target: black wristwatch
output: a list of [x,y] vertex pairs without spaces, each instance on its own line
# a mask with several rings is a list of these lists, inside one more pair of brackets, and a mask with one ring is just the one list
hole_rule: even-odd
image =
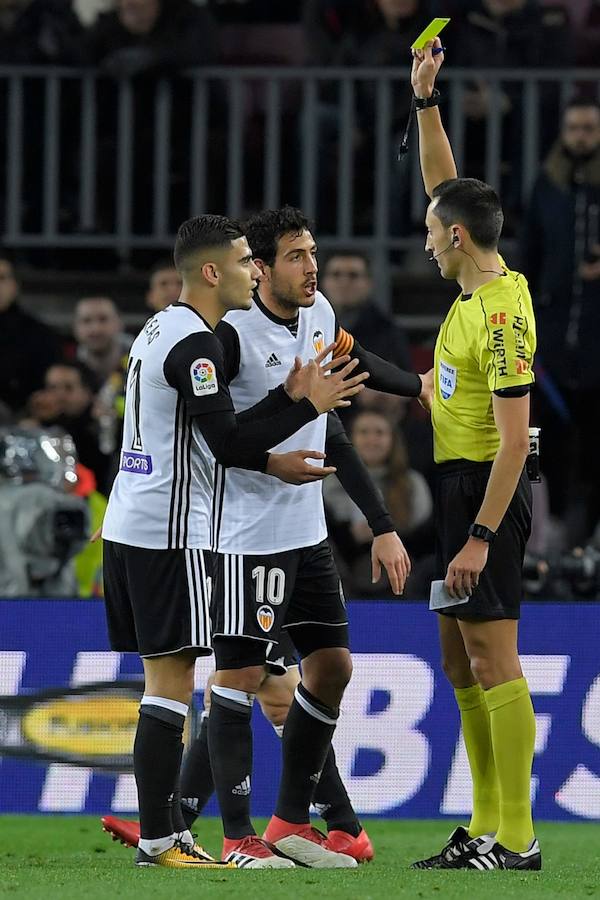
[[441,99],[441,95],[438,89],[434,88],[431,96],[427,98],[420,98],[414,97],[414,106],[417,111],[439,105]]
[[496,536],[496,533],[482,524],[474,523],[469,526],[468,533],[469,535],[475,538],[486,542],[489,544],[493,543]]

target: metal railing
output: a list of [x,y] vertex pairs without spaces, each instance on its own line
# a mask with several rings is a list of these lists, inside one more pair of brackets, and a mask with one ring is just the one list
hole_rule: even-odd
[[[218,68],[195,70],[175,80],[111,82],[90,70],[0,67],[0,109],[5,125],[0,141],[0,218],[4,245],[26,248],[109,248],[126,260],[134,248],[169,248],[179,220],[202,211],[224,212],[237,217],[257,208],[294,202],[316,221],[322,247],[357,245],[372,252],[386,296],[390,255],[415,243],[413,224],[422,221],[425,205],[414,132],[408,157],[399,163],[394,156],[404,122],[398,111],[409,99],[408,69]],[[518,177],[518,195],[523,203],[538,171],[542,146],[540,104],[547,89],[554,90],[555,132],[559,129],[558,111],[581,83],[598,93],[597,70],[491,70],[446,69],[439,75],[447,101],[445,117],[460,172],[468,156],[467,123],[463,110],[463,94],[475,80],[488,86],[490,109],[477,137],[485,180],[500,189],[506,161],[503,157],[505,119],[501,97],[506,89],[518,98],[518,142],[511,164]],[[396,208],[396,194],[403,196],[402,209]]]

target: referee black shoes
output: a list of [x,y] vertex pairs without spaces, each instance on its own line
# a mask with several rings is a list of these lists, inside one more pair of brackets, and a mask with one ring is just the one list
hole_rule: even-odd
[[470,838],[466,829],[459,825],[450,836],[448,842],[439,854],[412,864],[412,869],[441,869],[468,868],[484,871],[496,869],[534,870],[539,871],[542,867],[541,851],[538,840],[534,838],[526,851],[520,852],[511,851],[496,842],[494,835],[485,835],[475,838]]
[[414,862],[411,866],[412,869],[428,869],[451,868],[456,867],[455,861],[462,856],[467,844],[472,840],[469,835],[467,830],[462,826],[457,826],[449,837],[447,843],[440,852],[440,853],[425,859]]

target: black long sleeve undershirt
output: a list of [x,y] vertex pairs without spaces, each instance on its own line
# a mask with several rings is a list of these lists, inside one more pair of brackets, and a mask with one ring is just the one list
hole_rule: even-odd
[[269,457],[268,450],[285,440],[309,422],[317,418],[318,412],[308,398],[294,404],[287,396],[282,386],[272,391],[255,405],[236,416],[228,385],[223,354],[223,345],[211,331],[200,331],[190,334],[174,345],[164,361],[163,370],[166,381],[174,388],[185,402],[186,411],[202,434],[217,462],[227,467],[236,467],[265,472]]
[[416,398],[421,394],[422,384],[419,375],[401,369],[386,360],[367,350],[355,340],[350,352],[352,357],[359,359],[359,365],[352,374],[356,375],[366,371],[371,375],[365,385],[371,389],[400,396]]
[[375,536],[393,532],[395,528],[380,491],[373,482],[367,468],[359,456],[350,440],[338,415],[334,412],[328,413],[326,445],[326,465],[335,465],[337,478],[348,495],[362,512]]
[[[308,399],[304,399],[266,418],[255,419],[250,409],[236,416],[233,410],[224,410],[206,415],[195,415],[194,420],[206,441],[217,462],[226,467],[235,467],[265,472],[269,456],[268,450],[288,438],[306,424],[319,416],[317,410]],[[267,398],[260,403],[267,404]]]

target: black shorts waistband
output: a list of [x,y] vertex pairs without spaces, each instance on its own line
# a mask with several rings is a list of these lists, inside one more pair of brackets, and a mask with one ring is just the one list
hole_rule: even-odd
[[493,461],[475,461],[463,459],[454,459],[435,464],[435,472],[437,477],[441,478],[457,474],[476,474],[490,472],[493,464]]

